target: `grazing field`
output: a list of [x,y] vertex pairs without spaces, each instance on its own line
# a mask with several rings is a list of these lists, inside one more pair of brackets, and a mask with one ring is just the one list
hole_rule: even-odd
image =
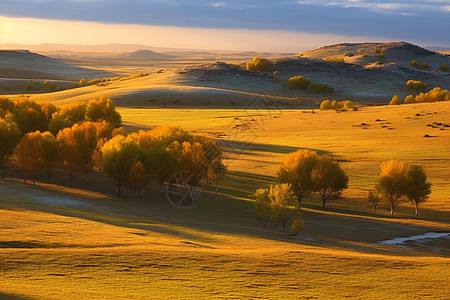
[[[167,57],[167,61],[141,61],[80,55],[65,60],[92,69],[90,74],[106,74],[98,68],[123,75],[149,73],[134,79],[102,81],[97,84],[80,86],[77,72],[69,74],[71,81],[51,81],[64,86],[65,90],[50,92],[44,88],[44,79],[0,79],[0,88],[11,100],[26,92],[36,101],[49,101],[57,106],[104,97],[112,98],[122,118],[122,126],[129,131],[146,130],[162,125],[176,125],[197,135],[205,135],[218,141],[222,148],[227,172],[219,181],[217,193],[213,184],[204,184],[204,196],[195,208],[184,210],[171,206],[161,192],[161,184],[153,182],[145,187],[143,195],[116,196],[117,190],[114,180],[103,173],[76,174],[73,188],[68,188],[69,176],[58,167],[49,184],[38,180],[35,187],[18,179],[23,175],[18,169],[10,168],[10,176],[0,182],[0,299],[392,299],[448,299],[450,266],[450,102],[373,106],[377,103],[388,103],[393,94],[407,95],[406,79],[427,80],[429,87],[448,83],[448,73],[435,70],[449,58],[422,51],[407,43],[391,43],[383,46],[388,61],[373,65],[378,58],[372,44],[357,45],[343,44],[273,60],[277,73],[270,70],[262,74],[245,71],[238,55],[218,56],[234,64],[216,62],[213,56],[195,52],[186,60]],[[265,223],[254,217],[254,203],[250,196],[259,188],[266,188],[277,182],[277,172],[287,155],[301,148],[328,155],[338,162],[349,178],[349,187],[343,193],[343,198],[328,203],[325,210],[318,195],[312,193],[302,199],[303,228],[298,236],[272,222]],[[382,203],[375,213],[368,200],[368,192],[378,183],[381,162],[392,159],[422,165],[433,188],[429,199],[421,205],[416,218],[412,204],[403,201],[391,217],[387,203]],[[331,94],[315,94],[310,91],[288,89],[281,83],[290,77],[304,75],[315,81],[330,83],[336,90]],[[358,110],[320,111],[317,105],[325,98],[357,101]],[[403,55],[406,50],[424,54],[416,59],[430,59],[433,70],[418,70],[409,66],[413,54]],[[414,240],[414,236],[432,233],[447,235],[439,238]],[[397,246],[379,242],[412,237]],[[348,63],[331,62],[334,53],[343,56]],[[138,52],[131,55],[154,55],[148,52]]]
[[[444,299],[448,294],[449,252],[434,253],[429,246],[414,244],[407,248],[375,244],[376,241],[401,235],[440,230],[450,230],[447,223],[396,218],[380,218],[372,215],[334,211],[325,212],[313,206],[304,209],[305,226],[303,235],[297,237],[285,234],[276,226],[263,227],[252,217],[251,202],[219,195],[206,195],[196,209],[187,211],[174,210],[157,192],[135,202],[101,196],[94,193],[54,191],[50,185],[34,187],[10,181],[1,183],[0,217],[0,270],[2,281],[0,292],[2,299],[76,299],[221,298],[321,298],[338,299],[346,297],[382,299],[387,298],[405,299],[416,298]],[[432,247],[445,249],[446,245],[444,240]]]

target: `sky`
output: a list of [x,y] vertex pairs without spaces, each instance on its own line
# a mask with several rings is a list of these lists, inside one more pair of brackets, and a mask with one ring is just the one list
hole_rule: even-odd
[[298,1],[284,0],[275,1],[261,0],[116,0],[0,0],[0,44],[10,43],[27,44],[53,43],[98,45],[111,43],[138,44],[160,47],[221,50],[292,52],[302,51],[326,45],[344,42],[370,42],[405,41],[428,47],[450,47],[450,0],[381,0],[334,0]]

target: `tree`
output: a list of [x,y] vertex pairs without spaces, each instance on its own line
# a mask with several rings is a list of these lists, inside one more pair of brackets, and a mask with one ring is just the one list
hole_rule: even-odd
[[320,105],[320,109],[323,110],[331,110],[332,108],[332,106],[330,100],[326,99],[327,100],[323,100]]
[[130,170],[136,163],[140,161],[141,155],[141,150],[137,143],[133,140],[120,135],[119,135],[106,142],[102,149],[102,168],[105,173],[113,177],[118,189],[119,196],[125,195],[122,189],[130,183]]
[[398,95],[394,95],[389,103],[389,105],[397,105],[401,104],[401,101],[399,96]]
[[128,179],[129,185],[133,190],[134,192],[133,197],[133,201],[135,198],[138,190],[144,191],[143,190],[148,181],[148,176],[147,171],[142,163],[143,162],[138,161],[130,167]]
[[300,210],[302,198],[314,190],[314,183],[312,177],[312,171],[315,167],[318,160],[318,156],[316,152],[304,149],[306,150],[301,150],[288,154],[284,162],[283,166],[281,166],[277,174],[279,183],[289,183],[298,200],[298,209]]
[[259,57],[254,57],[252,60],[252,61],[246,63],[246,70],[256,72],[263,72],[267,70],[272,67],[273,64],[268,59]]
[[293,222],[291,226],[292,231],[297,235],[300,233],[303,226],[303,220],[302,216],[300,212],[297,212],[297,215]]
[[86,113],[87,107],[86,103],[78,102],[77,103],[73,103],[69,105],[62,107],[61,112],[60,110],[60,115],[62,119],[66,119],[66,118],[73,124],[80,123],[86,120]]
[[270,200],[268,196],[268,189],[267,189],[259,188],[261,189],[257,189],[255,193],[250,196],[255,199],[255,217],[262,220],[264,228],[266,225],[266,223],[269,218],[270,210]]
[[96,125],[90,122],[86,122],[80,125],[76,124],[70,128],[66,128],[60,131],[57,136],[57,139],[61,149],[63,162],[70,176],[70,186],[72,186],[74,174],[75,170],[83,171],[87,180],[88,173],[92,170],[93,162],[93,154],[96,148],[98,142]]
[[0,118],[0,159],[1,179],[4,178],[9,158],[20,139],[21,133],[16,123],[9,122]]
[[368,196],[368,200],[371,204],[374,209],[375,213],[377,212],[377,208],[380,202],[380,190],[379,186],[377,186],[374,191],[369,191]]
[[101,97],[97,100],[95,99],[90,100],[87,106],[86,111],[86,117],[93,122],[97,122],[103,120],[111,124],[115,128],[119,128],[121,125],[121,117],[119,113],[115,110],[115,106],[111,99],[105,97]]
[[323,208],[325,208],[326,202],[332,200],[338,199],[341,195],[342,191],[348,187],[348,177],[343,170],[339,166],[338,162],[334,162],[329,158],[325,156],[318,157],[318,159],[314,168],[311,173],[312,179],[314,186],[313,190],[319,193],[322,200]]
[[406,104],[416,103],[415,98],[413,95],[409,95],[405,97],[404,102]]
[[421,81],[415,80],[408,80],[406,84],[406,88],[411,91],[417,91],[415,92],[423,91],[427,89],[427,84]]
[[290,184],[278,184],[274,186],[271,185],[268,193],[268,197],[271,203],[271,217],[272,221],[280,223],[285,231],[286,225],[290,218],[289,207],[290,205],[294,205],[298,200],[291,188]]
[[49,132],[43,132],[37,131],[28,133],[21,139],[14,151],[13,162],[26,173],[24,174],[33,180],[33,186],[39,174],[45,171],[49,182],[51,172],[56,165],[59,151],[58,144],[55,137]]
[[447,64],[443,64],[439,67],[439,71],[444,72],[449,72],[449,65]]
[[46,131],[48,126],[46,113],[42,109],[41,105],[35,102],[30,100],[29,97],[22,96],[17,99],[14,105],[13,113],[15,121],[20,129],[22,136],[29,132],[38,131]]
[[194,143],[187,142],[183,142],[182,147],[182,151],[179,158],[180,164],[180,170],[183,175],[186,179],[189,178],[189,184],[193,185],[197,184],[200,180],[205,177],[207,173],[208,161],[207,157],[205,153],[202,145],[198,142],[192,142]]
[[271,217],[272,221],[280,223],[285,231],[286,225],[290,218],[290,210],[289,206],[294,205],[298,200],[291,188],[290,184],[285,183],[283,184],[271,185],[269,190],[268,197],[271,202]]
[[415,215],[418,216],[419,204],[425,202],[428,198],[428,196],[431,192],[431,183],[427,182],[427,177],[424,170],[421,166],[417,165],[409,165],[407,170],[406,179],[406,184],[405,195],[408,199],[415,207]]
[[395,160],[390,160],[382,163],[380,167],[381,169],[381,173],[379,183],[380,191],[384,198],[389,204],[391,209],[391,215],[393,215],[395,209],[401,201],[401,198],[404,194],[407,176],[407,167],[405,163],[401,161]]

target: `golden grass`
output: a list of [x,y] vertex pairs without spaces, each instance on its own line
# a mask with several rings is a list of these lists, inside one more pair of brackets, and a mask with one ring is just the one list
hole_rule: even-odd
[[[378,218],[306,209],[304,235],[296,237],[281,233],[279,228],[271,226],[264,228],[252,216],[248,202],[208,194],[195,210],[181,212],[172,208],[157,196],[150,202],[128,202],[123,199],[84,199],[48,189],[49,186],[33,186],[4,181],[0,187],[3,196],[0,202],[0,275],[2,279],[0,298],[16,297],[30,299],[175,299],[264,298],[269,299],[290,298],[316,298],[339,299],[346,297],[373,299],[393,298],[397,299],[422,298],[445,299],[449,291],[447,284],[450,259],[419,248],[404,249],[393,246],[376,245],[372,241],[391,235],[405,233],[404,220],[390,220],[386,223]],[[45,205],[33,196],[82,201],[88,205],[77,207]],[[433,224],[424,222],[413,225],[430,231],[439,226],[448,226],[443,223]],[[350,224],[361,228],[361,233],[345,227]]]

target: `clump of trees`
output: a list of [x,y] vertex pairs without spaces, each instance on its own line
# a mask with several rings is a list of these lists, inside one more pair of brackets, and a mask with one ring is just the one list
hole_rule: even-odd
[[349,100],[339,101],[335,100],[331,101],[327,99],[321,102],[320,107],[321,110],[345,110],[350,109],[355,110],[358,108]]
[[316,93],[331,92],[335,90],[327,85],[329,84],[324,83],[320,83],[314,82],[310,79],[302,76],[295,76],[289,78],[287,84],[288,88],[291,89],[308,90]]
[[273,65],[271,61],[265,58],[257,57],[255,57],[251,60],[253,61],[246,62],[246,70],[254,72],[262,72],[266,71],[272,67]]
[[300,216],[294,213],[295,209],[293,209],[298,201],[296,196],[292,190],[290,184],[279,184],[275,185],[270,185],[270,189],[258,189],[252,196],[255,200],[255,216],[263,221],[264,227],[269,219],[270,220],[281,225],[284,231],[286,231],[286,227],[290,220],[296,215],[291,227],[296,234],[300,232],[302,224],[302,220]]
[[377,186],[376,187],[376,193],[369,194],[369,200],[373,203],[376,211],[375,201],[377,196],[381,195],[382,199],[387,202],[390,207],[390,211],[391,215],[394,215],[395,208],[403,201],[408,201],[414,205],[415,209],[415,214],[417,217],[419,210],[419,205],[427,200],[428,196],[431,192],[431,184],[427,181],[427,177],[423,168],[419,165],[412,164],[410,165],[398,160],[390,160],[382,163],[380,167],[381,171],[380,178]]
[[426,93],[421,93],[415,97],[415,101],[419,103],[424,102],[431,102],[446,101],[450,101],[450,91],[448,90],[444,90],[439,87],[435,87],[435,88]]
[[314,151],[303,149],[289,154],[280,168],[277,174],[279,183],[286,183],[290,184],[293,191],[297,197],[299,211],[301,206],[301,200],[306,196],[312,192],[317,192],[321,197],[323,209],[327,202],[333,200],[339,199],[342,195],[342,191],[348,187],[348,177],[337,162],[333,161],[327,156],[320,156]]
[[222,162],[222,151],[215,141],[205,137],[192,135],[178,127],[161,127],[148,131],[142,131],[128,134],[121,126],[121,117],[115,109],[114,103],[108,98],[93,99],[86,103],[76,103],[63,107],[57,107],[49,103],[37,103],[26,97],[20,97],[16,102],[5,98],[0,98],[0,166],[3,177],[9,160],[24,173],[24,180],[30,179],[34,184],[41,174],[45,174],[48,182],[54,168],[62,168],[67,171],[71,187],[76,172],[82,172],[87,180],[88,174],[94,170],[102,171],[113,177],[121,195],[125,195],[127,186],[136,192],[142,189],[149,180],[153,179],[161,182],[180,172],[190,179],[190,183],[194,184],[203,178],[217,183],[225,168]]
[[410,91],[414,91],[418,92],[423,91],[427,89],[427,84],[421,81],[413,80],[408,80],[406,84],[406,88]]

